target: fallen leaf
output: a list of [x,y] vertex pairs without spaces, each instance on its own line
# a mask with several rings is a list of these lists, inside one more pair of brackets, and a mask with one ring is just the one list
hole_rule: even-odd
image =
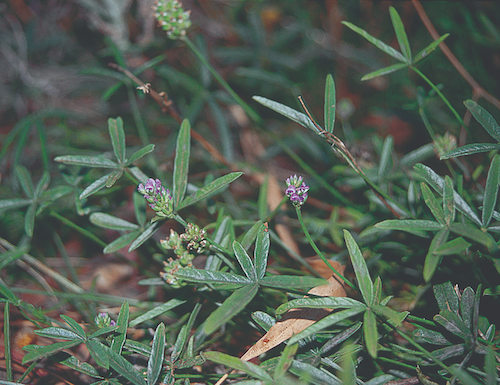
[[[302,309],[292,309],[288,312],[274,325],[270,328],[268,332],[247,351],[240,359],[247,361],[264,353],[290,338],[329,314],[334,309],[312,309],[304,308]],[[343,287],[343,281],[332,275],[328,280],[328,284],[323,285],[312,288],[308,293],[320,296],[325,296],[345,297],[346,293]],[[335,261],[331,261],[332,265],[339,273],[343,274],[345,267]]]

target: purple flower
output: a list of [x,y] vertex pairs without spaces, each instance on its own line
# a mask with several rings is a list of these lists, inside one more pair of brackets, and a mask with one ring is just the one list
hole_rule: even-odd
[[173,212],[173,199],[171,195],[170,196],[170,191],[161,185],[161,181],[158,179],[149,178],[145,185],[140,183],[137,190],[148,201],[150,208],[157,212],[157,217],[170,217]]
[[300,206],[304,204],[307,199],[310,187],[303,182],[303,176],[296,177],[298,176],[295,174],[286,179],[287,188],[284,193],[289,197],[291,202],[296,206]]

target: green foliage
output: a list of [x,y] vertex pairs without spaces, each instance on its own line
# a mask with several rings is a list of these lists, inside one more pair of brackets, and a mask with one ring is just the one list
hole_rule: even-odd
[[[361,81],[391,74],[383,83],[372,82],[378,98],[360,106],[344,96],[355,90],[348,81],[337,91],[334,80],[346,74],[329,60],[332,52],[311,22],[312,8],[297,6],[301,2],[278,2],[286,17],[274,26],[265,2],[246,1],[233,7],[231,44],[222,47],[215,34],[209,44],[197,28],[188,34],[189,16],[174,0],[157,15],[179,45],[160,48],[158,41],[142,46],[128,40],[128,11],[88,1],[85,6],[105,34],[114,29],[127,35],[110,37],[99,57],[110,56],[119,66],[86,70],[103,78],[102,94],[111,115],[106,133],[65,111],[42,110],[19,119],[2,141],[0,160],[11,167],[2,176],[0,207],[0,301],[3,305],[6,382],[24,383],[39,368],[57,363],[91,378],[94,384],[163,384],[216,383],[221,364],[244,384],[380,384],[412,376],[424,383],[498,384],[499,338],[490,308],[498,308],[500,267],[498,190],[500,182],[500,126],[490,112],[471,99],[462,104],[446,97],[460,82],[435,76],[426,64],[444,67],[438,54],[424,61],[451,33],[446,33],[419,51],[412,51],[419,43],[413,27],[409,31],[395,7],[389,7],[390,26],[380,26],[378,37],[348,21],[342,49],[335,48],[335,56],[350,52],[351,59],[367,72]],[[87,262],[101,252],[132,267],[140,286],[132,290],[107,276],[81,282],[67,244],[77,238],[79,257]],[[357,127],[372,124],[374,108],[389,113],[398,107],[403,109],[430,134],[417,133],[406,155],[400,141],[404,126],[399,120],[385,135],[367,134]],[[294,330],[286,343],[261,353],[258,365],[238,358],[247,345],[255,343],[264,329],[267,333],[258,343],[265,346],[279,326],[302,317],[315,321],[305,328]],[[43,342],[24,346],[24,372],[19,379],[13,368],[12,328],[20,317],[32,323]],[[454,146],[467,110],[495,142]],[[466,7],[460,6],[470,26],[478,19],[485,31],[473,28],[477,40],[498,49],[500,34],[487,15],[478,11],[474,19]],[[352,31],[398,62],[384,64],[373,52],[348,43]],[[311,112],[300,98],[303,112],[291,107],[283,90],[298,94],[301,85],[310,99]],[[30,304],[32,293],[55,300],[50,310]],[[130,73],[124,66],[137,54],[151,58]],[[114,295],[100,293],[102,279],[118,286]],[[288,180],[275,181],[282,169],[296,169]],[[193,57],[169,56],[173,48],[186,50]],[[322,105],[322,127],[313,116]],[[90,352],[88,362],[81,361],[80,348]],[[317,90],[319,73],[324,80],[324,93]],[[468,142],[482,135],[469,130]],[[147,85],[135,76],[155,78]],[[397,46],[384,42],[392,34]],[[256,110],[244,101],[252,96]],[[460,290],[457,282],[475,286]],[[334,288],[335,295],[317,294]],[[476,154],[474,161],[458,157]],[[295,21],[282,30],[284,20]],[[31,289],[35,281],[44,291]],[[432,286],[434,299],[425,294]]]

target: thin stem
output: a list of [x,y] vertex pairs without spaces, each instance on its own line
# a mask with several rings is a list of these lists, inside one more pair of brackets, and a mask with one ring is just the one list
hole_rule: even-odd
[[106,243],[99,239],[99,238],[89,231],[82,228],[54,211],[51,211],[49,215],[59,220],[66,225],[74,229],[79,232],[83,235],[92,240],[102,247],[106,247],[107,245]]
[[425,81],[429,84],[432,88],[440,97],[443,101],[448,107],[451,111],[460,124],[461,126],[465,126],[463,121],[459,114],[457,112],[451,105],[449,101],[447,99],[435,85],[419,70],[415,67],[414,66],[410,66],[411,69],[415,72]]
[[182,36],[181,40],[186,43],[186,44],[197,57],[201,62],[209,71],[212,75],[223,87],[234,99],[244,110],[253,121],[257,122],[261,122],[261,119],[257,113],[247,104],[235,93],[224,79],[223,79],[206,59],[196,46],[187,36]]
[[4,305],[4,344],[5,356],[6,376],[8,381],[13,381],[12,366],[11,344],[10,331],[10,302],[11,301],[7,300]]
[[300,223],[305,235],[313,249],[326,265],[339,277],[353,289],[353,290],[358,291],[358,290],[354,285],[335,269],[325,257],[315,244],[311,237],[303,220],[300,207],[295,205],[296,212]]

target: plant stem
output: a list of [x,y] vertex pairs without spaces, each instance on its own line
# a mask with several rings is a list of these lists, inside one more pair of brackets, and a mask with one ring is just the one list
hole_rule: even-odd
[[203,55],[196,46],[186,35],[180,38],[186,44],[213,76],[234,99],[243,109],[252,120],[259,123],[261,122],[260,116],[246,103],[234,92],[228,84],[215,70],[212,66]]
[[353,289],[353,290],[358,291],[358,290],[354,285],[335,269],[325,257],[315,244],[311,237],[303,220],[300,207],[295,206],[296,212],[300,223],[305,235],[313,249],[326,265],[339,277]]
[[461,126],[465,126],[463,121],[459,114],[457,112],[451,105],[449,101],[447,99],[435,85],[419,70],[415,67],[414,66],[410,66],[411,69],[415,72],[425,81],[429,84],[432,88],[440,97],[443,101],[448,107],[456,118],[460,124]]

